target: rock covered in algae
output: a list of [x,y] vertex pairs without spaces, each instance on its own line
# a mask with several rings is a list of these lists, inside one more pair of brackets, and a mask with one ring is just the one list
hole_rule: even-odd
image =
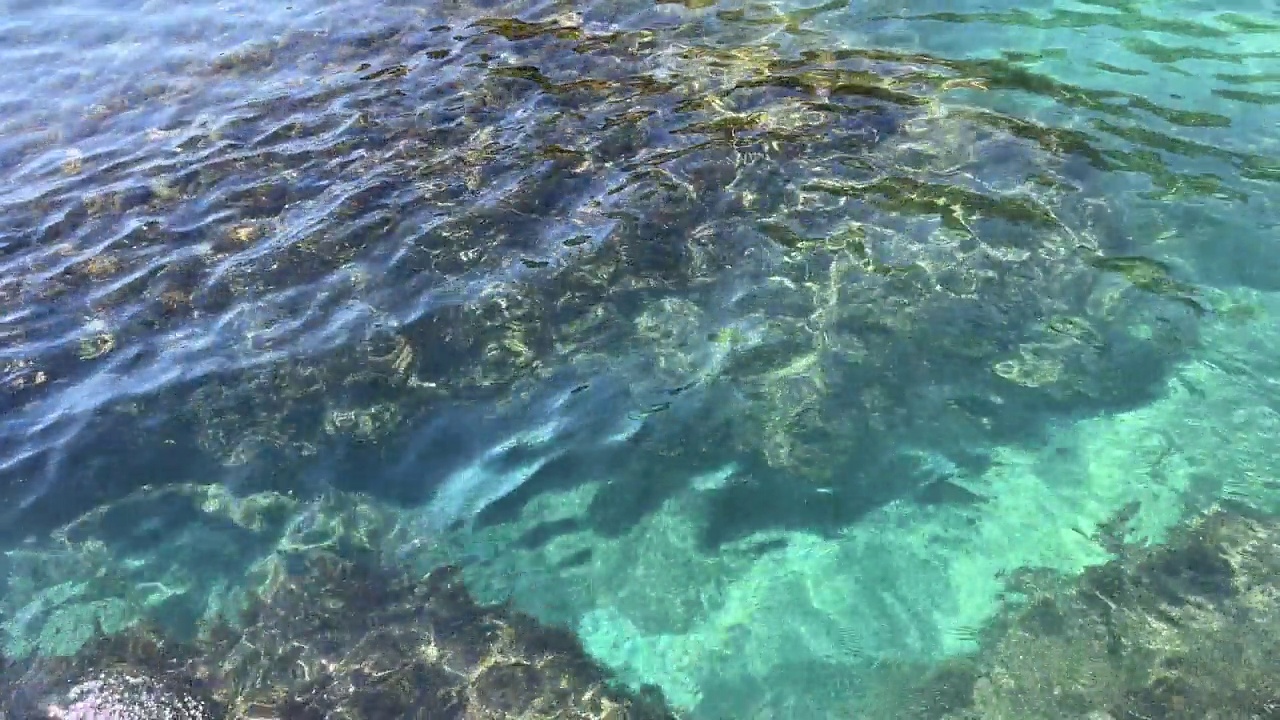
[[992,626],[984,647],[975,657],[954,662],[936,673],[912,697],[912,708],[892,712],[895,717],[958,720],[1140,720],[1263,720],[1280,716],[1280,518],[1216,508],[1175,533],[1165,545],[1139,548],[1115,546],[1119,557],[1068,582],[1028,574],[1017,587],[1028,599]]
[[97,637],[73,656],[31,657],[18,661],[7,659],[0,677],[0,717],[28,720],[222,720],[227,717],[225,707],[214,698],[210,687],[195,669],[190,648],[174,641],[164,639],[153,627],[140,626],[125,632],[106,634],[100,630]]
[[226,718],[384,720],[392,718],[470,719],[656,720],[674,718],[656,689],[636,694],[612,684],[606,672],[587,655],[572,632],[544,626],[508,606],[479,606],[464,587],[455,568],[444,567],[417,581],[379,566],[371,555],[354,560],[317,550],[281,558],[238,620],[213,622],[195,640],[179,641],[144,626],[101,637],[70,658],[34,658],[10,664],[4,680],[0,708],[6,717],[89,720],[219,720]]
[[[87,297],[99,317],[72,343],[73,329],[22,328],[47,352],[3,367],[12,406],[28,412],[39,430],[9,467],[21,483],[46,471],[61,491],[32,501],[22,520],[57,525],[81,510],[64,498],[126,494],[139,484],[224,479],[251,490],[297,491],[369,477],[368,468],[409,457],[457,407],[507,403],[577,372],[569,388],[634,360],[618,383],[665,382],[648,398],[623,398],[619,415],[693,402],[683,388],[716,386],[697,427],[710,429],[703,463],[721,466],[727,449],[800,484],[829,489],[845,467],[874,467],[878,451],[903,434],[957,447],[976,446],[1038,425],[1045,408],[1103,409],[1143,395],[1194,339],[1194,322],[1160,296],[1186,290],[1127,263],[1092,263],[1080,252],[1133,255],[1122,230],[1092,220],[1101,201],[1067,188],[1064,152],[1089,157],[1085,139],[978,113],[938,115],[937,96],[958,79],[1008,75],[1002,68],[892,52],[826,49],[831,37],[772,39],[772,18],[716,18],[713,36],[697,21],[649,27],[564,16],[499,20],[486,8],[462,2],[389,24],[346,23],[319,35],[298,34],[237,50],[197,75],[262,88],[286,74],[298,91],[256,100],[252,112],[226,112],[226,123],[156,147],[164,162],[87,167],[77,181],[139,191],[90,195],[59,181],[40,197],[4,209],[0,222],[25,230],[14,246],[64,249],[28,258],[46,283],[0,300],[18,318],[33,303],[80,317]],[[156,371],[173,386],[122,399],[81,394],[80,380],[119,372],[155,380]],[[135,109],[200,107],[198,86],[181,77],[147,81],[158,90]],[[100,423],[46,422],[62,388],[75,388],[76,408],[105,404]],[[441,476],[379,487],[419,502]],[[691,456],[687,432],[676,431],[648,454]],[[987,176],[982,157],[1002,158],[998,173],[1016,193],[967,181]],[[1139,290],[1099,282],[1101,272],[1123,272]],[[297,215],[307,207],[324,208],[324,223]],[[58,224],[40,220],[62,206],[72,207]],[[704,342],[739,333],[744,342]],[[121,382],[93,386],[110,395]]]
[[409,580],[367,562],[354,562],[326,554],[312,554],[270,581],[251,610],[251,622],[242,630],[214,629],[222,678],[229,704],[245,712],[252,708],[269,708],[281,718],[335,717],[372,720],[389,717],[460,718],[655,719],[672,717],[655,691],[638,696],[612,686],[602,668],[589,658],[576,637],[568,631],[545,626],[509,607],[487,607],[477,604],[462,584],[457,568],[439,568],[420,580]]

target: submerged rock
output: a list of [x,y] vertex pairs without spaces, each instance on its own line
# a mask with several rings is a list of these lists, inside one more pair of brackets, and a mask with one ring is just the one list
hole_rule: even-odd
[[659,719],[672,717],[656,690],[640,696],[611,685],[607,672],[587,655],[572,632],[543,625],[511,607],[482,607],[471,598],[455,568],[443,567],[416,581],[379,568],[371,562],[354,562],[320,553],[292,562],[289,570],[270,578],[250,610],[251,621],[243,630],[226,627],[212,629],[221,662],[219,672],[229,704],[238,709],[270,707],[282,718],[338,717],[373,720],[388,717],[469,718]]
[[1119,557],[1070,581],[1028,574],[1011,588],[1027,598],[994,622],[978,655],[951,663],[908,694],[906,706],[889,711],[895,717],[937,720],[1072,719],[1250,720],[1280,717],[1280,553],[1280,519],[1234,508],[1213,510],[1174,534],[1165,544],[1147,547],[1117,547]]
[[75,684],[61,703],[50,704],[44,708],[44,713],[52,720],[220,720],[226,716],[222,710],[189,690],[167,688],[156,677],[124,674],[116,670]]
[[[385,23],[350,23],[247,45],[204,67],[181,66],[146,79],[147,94],[123,94],[115,114],[158,115],[181,134],[114,138],[148,162],[92,163],[0,208],[0,227],[21,228],[11,243],[31,287],[0,294],[0,309],[23,321],[13,331],[33,348],[1,358],[9,410],[0,451],[0,494],[23,515],[3,528],[34,534],[145,484],[224,481],[240,490],[308,494],[338,485],[417,505],[447,486],[449,507],[475,511],[570,454],[589,455],[627,434],[621,453],[703,471],[739,461],[771,499],[795,492],[786,514],[715,531],[714,538],[747,535],[761,524],[841,525],[933,478],[888,482],[902,436],[944,454],[1030,435],[1051,416],[1121,407],[1146,398],[1196,337],[1196,311],[1176,267],[1156,273],[1132,260],[1142,251],[1087,184],[1062,174],[1068,162],[1098,157],[1083,138],[988,113],[942,111],[939,96],[959,81],[1008,77],[1005,66],[867,49],[834,50],[833,37],[775,32],[786,20],[758,7],[740,17],[609,6],[619,17],[558,15],[464,2],[419,10]],[[595,528],[620,524],[606,506],[655,507],[679,486],[649,482],[661,469],[641,468],[609,486],[627,497],[602,498]],[[811,513],[813,489],[833,490],[833,512]],[[106,119],[83,126],[85,143],[116,127]],[[477,467],[502,480],[456,485]],[[731,518],[736,489],[714,502]],[[637,460],[593,462],[582,467],[622,467]],[[589,470],[559,482],[599,480]]]
[[34,656],[20,660],[6,659],[0,678],[0,716],[25,720],[224,720],[227,716],[225,707],[214,698],[211,688],[193,660],[194,649],[175,640],[165,638],[152,627],[137,626],[130,630],[108,634],[99,629],[95,639],[72,656]]
[[672,720],[659,691],[631,692],[612,683],[606,671],[590,658],[572,632],[546,626],[507,606],[486,607],[475,603],[453,568],[440,568],[418,581],[384,568],[371,553],[351,559],[317,549],[280,558],[259,576],[263,583],[246,603],[242,618],[211,623],[195,640],[184,641],[144,626],[101,636],[70,658],[37,657],[9,664],[0,684],[0,716],[37,720],[221,720],[225,718],[270,718],[282,720],[429,718],[435,720],[521,717],[563,720]]

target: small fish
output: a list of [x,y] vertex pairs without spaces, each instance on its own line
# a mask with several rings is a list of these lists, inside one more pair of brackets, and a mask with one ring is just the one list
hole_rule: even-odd
[[662,402],[650,406],[643,410],[628,414],[631,419],[639,419],[647,416],[668,410],[671,406],[671,402]]

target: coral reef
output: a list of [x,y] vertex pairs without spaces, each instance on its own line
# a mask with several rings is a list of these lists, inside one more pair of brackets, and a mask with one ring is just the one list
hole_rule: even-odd
[[1257,720],[1280,717],[1280,552],[1280,520],[1237,505],[1216,508],[1178,530],[1166,543],[1144,547],[1123,542],[1124,518],[1119,518],[1108,541],[1118,557],[1069,581],[1030,571],[1011,582],[1011,596],[1019,599],[986,633],[983,650],[975,656],[953,661],[908,694],[908,708],[896,708],[885,716],[940,720],[1025,720],[1075,718],[1082,720]]

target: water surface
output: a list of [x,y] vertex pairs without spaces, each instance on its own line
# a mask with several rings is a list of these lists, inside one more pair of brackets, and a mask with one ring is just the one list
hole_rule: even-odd
[[[426,567],[445,557],[467,563],[477,589],[572,627],[630,683],[654,682],[699,718],[759,712],[824,717],[863,697],[884,662],[929,663],[972,651],[1008,573],[1029,567],[1072,573],[1109,556],[1095,530],[1136,502],[1150,540],[1225,495],[1265,506],[1272,389],[1268,311],[1280,272],[1274,263],[1280,17],[1270,4],[1039,3],[1035,6],[834,4],[426,4],[303,2],[272,8],[216,4],[100,6],[83,1],[5,6],[0,28],[0,210],[5,536],[17,544],[9,633],[29,651],[34,617],[76,597],[154,608],[189,622],[263,555],[353,527],[332,514],[357,492],[395,562]],[[86,586],[55,603],[22,570],[53,534],[59,555],[64,579],[122,560],[141,595]],[[214,532],[222,549],[206,571],[186,567]]]

